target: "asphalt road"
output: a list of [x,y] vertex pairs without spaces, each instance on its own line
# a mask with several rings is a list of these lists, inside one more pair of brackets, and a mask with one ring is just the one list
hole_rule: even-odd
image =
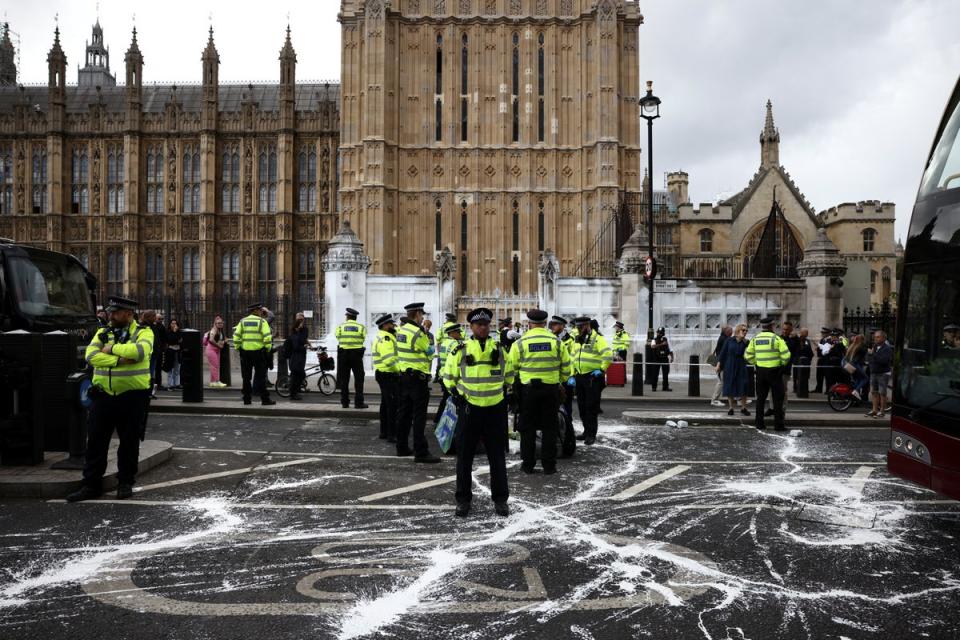
[[675,428],[625,426],[609,416],[601,424],[599,443],[562,462],[558,475],[525,475],[510,467],[511,517],[496,518],[489,500],[484,464],[476,466],[474,511],[466,521],[453,518],[453,458],[431,467],[393,456],[369,421],[170,416],[153,416],[149,436],[177,444],[173,461],[140,477],[135,499],[119,502],[108,499],[81,504],[8,500],[0,503],[0,638],[151,638],[242,639],[359,638],[573,639],[676,638],[957,638],[960,628],[960,505],[888,476],[883,465],[888,433],[884,428],[806,429],[801,439],[741,427]]

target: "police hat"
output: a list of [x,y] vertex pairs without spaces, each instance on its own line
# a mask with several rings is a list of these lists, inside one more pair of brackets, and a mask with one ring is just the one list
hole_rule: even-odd
[[445,317],[446,321],[451,322],[457,322],[457,315],[454,313],[447,312],[446,314],[445,312]]
[[418,311],[422,311],[425,307],[425,303],[421,302],[415,302],[404,306],[405,311],[410,312]]
[[825,334],[829,334],[831,331],[830,329],[826,327],[822,327],[821,329],[821,333]]
[[257,311],[265,307],[264,303],[254,303],[256,304],[249,305],[247,309],[247,311],[254,312],[252,311]]
[[360,313],[356,310],[350,307],[346,308],[345,313],[348,317],[356,318],[359,314]]
[[621,329],[625,328],[624,327],[624,324],[620,321],[616,321],[613,326],[616,328]]
[[471,324],[487,324],[493,319],[493,312],[489,309],[480,307],[482,308],[477,308],[469,312],[467,319]]
[[462,329],[461,324],[454,322],[449,322],[444,325],[443,330],[443,334],[449,334],[455,331],[461,331]]
[[573,319],[573,323],[578,325],[583,324],[589,324],[591,320],[590,317],[586,316],[580,316]]
[[837,328],[838,329],[834,329],[830,332],[832,336],[839,336],[843,335],[843,331],[842,330]]
[[502,324],[512,324],[512,317],[508,316],[506,317],[501,319],[498,321]]
[[532,309],[527,312],[526,316],[529,321],[536,323],[543,323],[547,321],[549,314],[545,311],[538,309]]
[[395,323],[394,318],[392,314],[387,314],[378,318],[375,323],[378,328],[390,323]]
[[135,301],[125,298],[117,296],[110,296],[108,299],[105,311],[110,312],[120,310],[136,311],[139,305]]
[[944,326],[943,331],[960,331],[960,325],[959,325],[955,323],[951,323]]
[[764,317],[759,320],[759,324],[762,326],[766,326],[773,325],[775,322],[773,318],[768,317]]
[[552,316],[550,320],[551,325],[552,324],[559,324],[563,326],[566,326],[567,322],[568,321],[564,318],[560,316]]

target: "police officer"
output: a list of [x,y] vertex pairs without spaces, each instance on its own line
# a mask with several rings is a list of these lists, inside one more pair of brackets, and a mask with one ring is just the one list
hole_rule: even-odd
[[93,368],[93,389],[86,457],[81,488],[67,496],[68,503],[99,497],[102,493],[102,479],[107,466],[108,451],[112,435],[115,428],[120,442],[117,454],[117,499],[125,499],[131,496],[139,459],[139,442],[142,438],[151,390],[150,360],[153,348],[154,336],[149,327],[139,325],[133,317],[138,303],[121,297],[110,297],[106,308],[109,318],[109,325],[98,330],[85,350],[85,359]]
[[545,327],[549,316],[545,310],[533,309],[526,314],[530,329],[514,342],[509,354],[511,368],[519,378],[519,385],[515,386],[520,406],[520,419],[518,427],[521,438],[521,456],[523,473],[532,474],[536,463],[536,431],[542,431],[541,450],[541,461],[544,474],[555,474],[559,423],[558,418],[560,397],[563,392],[562,384],[571,376],[571,361],[569,352],[560,339]]
[[[432,357],[434,350],[428,332],[423,326],[425,302],[407,304],[404,308],[407,315],[401,319],[401,325],[396,335],[398,352],[399,368],[401,373],[399,407],[397,419],[397,456],[415,456],[415,463],[439,463],[440,459],[430,453],[428,443],[424,434],[430,393],[429,386]],[[410,433],[412,429],[413,435],[413,449],[410,448]]]
[[497,334],[495,337],[495,342],[498,342],[505,351],[508,352],[515,340],[511,335],[513,331],[512,322],[512,317],[508,316],[499,320],[499,329]]
[[604,374],[612,360],[612,352],[605,338],[592,328],[590,317],[582,316],[573,320],[579,330],[571,351],[573,375],[567,382],[569,387],[575,387],[579,414],[584,427],[583,439],[586,445],[592,445],[596,441],[601,394],[605,385]]
[[265,317],[264,307],[261,302],[248,307],[248,315],[239,322],[234,329],[233,338],[234,345],[240,356],[243,401],[246,406],[252,403],[252,392],[260,395],[262,405],[275,405],[266,386],[268,365],[272,354],[272,331]]
[[365,326],[356,321],[359,312],[351,308],[346,308],[346,320],[336,328],[335,334],[338,344],[338,383],[341,393],[341,404],[343,408],[349,408],[349,384],[351,371],[354,377],[355,399],[355,408],[361,409],[369,407],[364,401],[363,388],[364,380],[363,355],[365,350],[366,330]]
[[745,358],[748,363],[756,367],[756,381],[757,403],[755,415],[755,425],[758,430],[765,429],[765,404],[768,394],[772,393],[775,427],[777,431],[785,431],[783,406],[784,392],[784,380],[781,372],[790,362],[791,356],[787,343],[779,336],[773,333],[774,319],[764,317],[760,322],[762,331],[746,347]]
[[[574,392],[573,388],[566,386],[562,398],[562,404],[564,411],[565,430],[560,458],[568,458],[574,455],[576,447],[576,437],[573,427],[572,416]],[[567,320],[561,316],[552,316],[549,323],[549,329],[559,340],[570,355],[575,338],[567,330]],[[571,361],[571,373],[572,371],[572,359]]]
[[445,374],[445,362],[447,357],[454,347],[463,341],[461,324],[447,320],[443,327],[443,336],[439,342],[437,355],[439,364],[438,369],[438,374],[441,380],[441,385],[442,395],[438,408],[433,420],[435,425],[439,423],[449,396],[446,385],[442,383],[442,380]]
[[392,314],[387,314],[377,319],[378,334],[373,344],[373,365],[375,373],[375,377],[381,392],[380,415],[380,429],[379,438],[384,439],[391,443],[396,443],[396,419],[400,379],[398,354],[395,333],[395,322]]
[[[441,353],[444,341],[447,337],[446,329],[452,325],[458,325],[456,314],[448,312],[445,315],[445,321],[441,329],[440,338],[436,345],[437,357],[437,364],[434,376],[433,382],[437,383],[441,382],[441,377],[443,372],[444,364],[444,360],[449,351],[449,347],[446,352]],[[441,383],[441,388],[445,388]]]
[[617,320],[614,325],[615,333],[613,337],[613,350],[618,359],[626,362],[631,342],[631,337],[629,333],[625,331],[623,323]]
[[658,375],[662,373],[662,390],[667,392],[672,391],[669,385],[669,379],[670,365],[673,361],[674,355],[666,335],[666,331],[665,327],[660,327],[657,331],[655,338],[650,342],[651,352],[651,364],[648,370],[648,377],[654,391],[657,389],[657,381]]
[[457,451],[456,516],[465,517],[469,513],[472,497],[472,466],[478,442],[482,437],[485,443],[490,470],[491,491],[496,513],[501,516],[509,516],[506,465],[507,429],[507,405],[506,394],[515,377],[507,352],[489,336],[493,312],[487,308],[477,308],[467,314],[473,335],[470,339],[455,347],[447,359],[445,383],[458,405],[458,423],[455,436]]

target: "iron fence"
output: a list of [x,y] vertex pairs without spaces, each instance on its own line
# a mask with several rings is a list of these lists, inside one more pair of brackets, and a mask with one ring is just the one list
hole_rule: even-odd
[[843,328],[848,332],[854,332],[865,334],[877,330],[882,330],[892,338],[896,327],[896,312],[889,302],[885,302],[867,309],[857,308],[853,310],[845,309],[843,321]]

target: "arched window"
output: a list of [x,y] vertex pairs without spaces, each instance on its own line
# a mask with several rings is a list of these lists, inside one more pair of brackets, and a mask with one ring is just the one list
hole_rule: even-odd
[[468,238],[468,226],[467,203],[465,199],[461,203],[461,216],[460,237],[461,259],[461,294],[466,296],[468,281],[468,260],[467,256]]
[[700,253],[709,253],[713,251],[713,244],[714,232],[710,229],[703,229],[699,232],[700,248]]
[[511,208],[512,210],[512,251],[519,251],[519,233],[520,223],[519,204],[517,200],[513,200]]
[[541,31],[538,36],[538,133],[538,142],[544,142],[545,136],[545,63],[544,44],[545,40],[544,35]]
[[[42,146],[35,146],[33,149],[32,168],[32,205],[33,213],[47,213],[47,155],[46,148]],[[84,175],[86,175],[86,156],[84,151]],[[85,185],[82,190],[85,196],[87,192]]]
[[466,142],[468,138],[468,111],[469,99],[468,76],[468,61],[469,57],[468,48],[468,37],[465,32],[462,36],[461,61],[460,123],[460,136],[461,142]]
[[863,245],[863,252],[872,252],[875,250],[876,232],[873,228],[867,228],[862,231]]
[[442,141],[442,97],[443,53],[443,35],[438,33],[436,38],[435,71],[435,141],[439,142]]
[[200,296],[200,260],[199,249],[195,248],[184,248],[182,256],[182,270],[183,292],[186,306],[191,309]]
[[224,248],[221,257],[221,269],[220,278],[222,285],[222,293],[233,301],[239,299],[240,283],[240,256],[238,248]]
[[151,213],[162,213],[164,209],[164,156],[162,143],[147,146],[146,177],[146,212]]
[[[86,149],[74,149],[71,161],[71,177],[72,181],[71,194],[71,211],[74,213],[89,213],[88,182],[88,172],[87,153]],[[36,153],[34,157],[35,163],[35,168],[34,172],[36,173]]]
[[442,248],[442,205],[439,199],[435,201],[435,251],[440,251]]
[[538,251],[543,252],[545,244],[545,222],[544,201],[540,200],[538,203]]
[[107,249],[107,257],[106,290],[111,296],[123,292],[124,274],[124,252],[122,248],[116,247]]
[[125,195],[123,183],[124,179],[124,156],[121,144],[116,146],[112,145],[108,147],[107,195],[108,199],[107,210],[110,213],[122,213],[125,207]]
[[13,146],[4,146],[0,148],[0,214],[13,214]]
[[146,252],[145,281],[147,298],[151,300],[158,300],[164,295],[164,264],[163,253],[161,249],[151,249]]
[[190,144],[185,147],[183,155],[182,170],[183,175],[182,184],[182,213],[199,213],[200,209],[199,187],[200,183],[200,157],[198,145]]
[[877,294],[877,283],[879,274],[876,270],[871,270],[870,275],[870,294]]
[[261,146],[258,161],[259,205],[259,212],[263,213],[270,212],[276,212],[277,174],[277,162],[276,145],[271,144]]
[[259,249],[258,256],[258,270],[257,277],[258,289],[257,287],[258,298],[262,299],[275,301],[277,297],[277,274],[276,249],[263,247]]
[[519,142],[520,134],[519,121],[520,123],[519,111],[520,107],[519,103],[520,87],[520,40],[519,33],[515,32],[512,35],[512,142]]
[[890,297],[892,289],[892,272],[890,267],[884,267],[881,271],[882,288],[881,293],[883,300],[886,300]]
[[301,212],[312,212],[316,210],[316,200],[317,156],[312,144],[302,146],[298,158],[298,203],[297,210]]
[[224,213],[239,213],[239,191],[240,177],[239,146],[234,144],[229,144],[224,146],[221,158],[221,208]]
[[298,257],[297,282],[298,308],[305,308],[313,305],[316,300],[316,253],[314,248],[310,247],[299,248]]

